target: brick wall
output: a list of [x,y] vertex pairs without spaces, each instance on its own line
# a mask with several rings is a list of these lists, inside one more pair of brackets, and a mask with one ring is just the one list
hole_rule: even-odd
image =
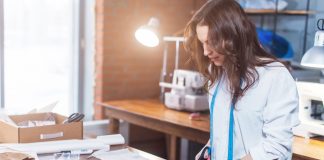
[[[159,94],[159,88],[158,83],[162,64],[163,46],[161,45],[155,48],[147,48],[138,43],[134,37],[134,33],[137,28],[146,23],[152,15],[160,20],[160,31],[161,35],[170,35],[182,29],[190,18],[194,9],[206,0],[96,0],[96,53],[95,102],[101,102],[109,100],[120,99],[151,98],[158,98]],[[95,106],[95,118],[100,120],[103,116],[99,106]],[[182,51],[180,57],[183,63],[186,59],[186,54]],[[173,56],[169,56],[170,69],[174,63]],[[170,45],[170,55],[174,55],[172,49],[175,45]]]

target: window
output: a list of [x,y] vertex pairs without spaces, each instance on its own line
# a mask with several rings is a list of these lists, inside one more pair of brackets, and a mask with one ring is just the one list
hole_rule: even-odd
[[2,88],[2,103],[7,110],[12,113],[24,113],[29,111],[36,107],[40,107],[58,101],[57,107],[53,110],[59,114],[67,115],[76,111],[76,105],[73,100],[77,92],[77,88],[75,84],[78,80],[76,76],[80,69],[77,67],[78,61],[77,55],[78,47],[75,42],[78,36],[78,27],[74,27],[79,14],[75,14],[77,6],[74,0],[3,0],[3,8],[4,44],[2,69],[3,67],[2,81],[4,84]]

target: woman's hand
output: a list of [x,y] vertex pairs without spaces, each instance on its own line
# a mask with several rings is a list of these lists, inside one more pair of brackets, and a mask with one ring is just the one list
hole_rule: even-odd
[[243,160],[253,160],[250,154],[248,154],[242,158],[240,159]]
[[203,151],[205,147],[195,156],[195,160],[202,160],[198,158],[201,158],[201,154],[205,154],[203,155],[203,159],[206,159],[207,160],[209,155],[208,156],[208,152],[201,153],[203,152],[201,151]]
[[[210,141],[208,141],[206,145],[201,149],[199,153],[195,156],[195,160],[199,160],[200,155],[201,155],[203,150],[204,150],[205,147],[210,147]],[[208,152],[204,152],[204,158],[207,159],[208,157]]]

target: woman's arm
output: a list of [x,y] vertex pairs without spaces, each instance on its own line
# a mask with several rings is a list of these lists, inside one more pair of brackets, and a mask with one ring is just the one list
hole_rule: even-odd
[[271,70],[272,77],[272,81],[267,100],[266,105],[262,114],[263,119],[264,123],[262,130],[263,134],[264,135],[259,144],[250,149],[249,152],[252,158],[256,160],[278,159],[280,160],[284,159],[288,159],[291,155],[292,142],[293,138],[292,128],[299,124],[298,115],[298,96],[296,84],[287,69],[277,69],[279,68]]

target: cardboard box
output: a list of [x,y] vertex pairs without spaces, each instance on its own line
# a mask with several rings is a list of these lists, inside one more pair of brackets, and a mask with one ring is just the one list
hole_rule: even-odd
[[[64,124],[61,123],[67,118],[54,112],[53,114],[55,117],[56,124],[54,125],[41,126],[37,127],[23,128],[1,121],[0,122],[0,143],[29,143],[34,142],[51,141],[55,140],[78,139],[83,139],[83,125],[82,121],[80,122],[75,122]],[[33,120],[43,120],[47,113],[35,113],[37,114],[14,115],[9,117],[16,123],[24,121]]]

